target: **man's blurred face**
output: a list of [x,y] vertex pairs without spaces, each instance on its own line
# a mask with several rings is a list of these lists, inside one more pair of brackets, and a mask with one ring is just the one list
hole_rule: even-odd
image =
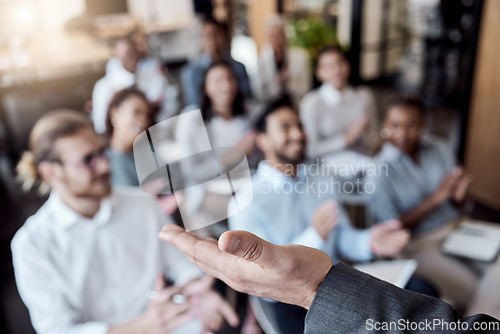
[[207,23],[203,25],[201,37],[201,42],[202,52],[208,55],[212,58],[216,59],[221,58],[223,54],[225,49],[226,40],[223,31],[219,27],[212,23]]
[[414,153],[417,146],[424,127],[424,119],[421,111],[414,107],[401,105],[397,105],[390,108],[387,112],[384,123],[384,127],[389,130],[389,135],[388,140],[395,146],[402,151],[410,155]]
[[258,135],[262,137],[258,142],[261,149],[264,153],[266,160],[287,164],[298,164],[302,162],[305,157],[306,137],[301,124],[298,114],[290,107],[282,107],[267,117],[266,132]]
[[125,69],[131,73],[135,72],[137,64],[139,60],[139,54],[134,44],[127,40],[122,39],[116,42],[115,49],[115,55],[120,61]]
[[62,138],[57,140],[54,146],[55,151],[58,156],[58,162],[51,163],[51,168],[53,168],[52,179],[50,180],[51,186],[62,198],[66,195],[78,198],[97,199],[101,199],[109,195],[111,191],[110,178],[110,166],[108,161],[104,155],[104,144],[102,140],[91,128],[79,131],[72,136]]
[[268,41],[274,50],[280,50],[280,51],[286,48],[287,41],[286,36],[284,32],[283,26],[279,25],[275,25],[268,28],[267,35]]

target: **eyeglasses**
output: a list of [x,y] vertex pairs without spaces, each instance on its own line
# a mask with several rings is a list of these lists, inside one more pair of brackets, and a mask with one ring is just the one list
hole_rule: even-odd
[[105,160],[107,161],[106,153],[106,149],[102,146],[101,148],[88,154],[81,159],[75,160],[68,160],[54,159],[53,161],[60,164],[64,166],[66,165],[77,166],[84,166],[90,170],[94,171],[99,161]]

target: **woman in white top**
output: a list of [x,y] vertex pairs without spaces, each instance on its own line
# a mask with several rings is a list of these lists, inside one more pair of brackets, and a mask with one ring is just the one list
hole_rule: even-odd
[[[188,106],[184,109],[183,113],[194,110],[200,109],[204,125],[189,122],[185,122],[181,116],[176,129],[176,137],[178,142],[184,149],[194,153],[201,152],[196,148],[206,145],[201,140],[205,130],[201,126],[205,127],[212,148],[219,147],[236,147],[248,154],[252,152],[255,146],[255,134],[251,129],[251,125],[247,115],[247,108],[242,94],[239,89],[238,84],[231,66],[225,60],[212,64],[206,71],[202,94],[202,105],[199,107],[195,105]],[[196,140],[198,135],[200,140]]]
[[[193,117],[192,111],[199,108],[194,106],[187,107],[178,119],[176,127],[176,141],[178,146],[182,151],[183,156],[196,158],[197,154],[220,148],[238,148],[248,156],[255,150],[255,133],[251,129],[251,124],[246,115],[246,107],[232,68],[227,62],[221,61],[213,63],[207,70],[203,86],[201,110],[201,117]],[[216,222],[225,218],[227,213],[227,204],[233,193],[227,185],[227,180],[221,178],[220,182],[199,185],[194,179],[204,179],[204,173],[210,173],[213,162],[210,155],[203,155],[201,160],[196,163],[188,162],[182,168],[185,184],[191,185],[196,183],[196,187],[186,187],[185,194],[185,201],[180,207],[184,221],[186,216],[198,221],[190,221],[187,225],[206,226],[211,221]],[[225,174],[226,167],[236,162],[232,155],[214,151],[214,159],[217,155],[219,174]]]
[[350,65],[347,58],[340,48],[333,46],[327,46],[319,53],[316,71],[316,76],[322,84],[319,88],[307,94],[301,102],[300,114],[308,139],[308,149],[307,154],[309,159],[329,158],[336,153],[348,149],[353,149],[361,153],[370,154],[373,146],[376,142],[377,124],[374,100],[370,92],[365,88],[355,88],[349,85],[348,80],[350,73]]

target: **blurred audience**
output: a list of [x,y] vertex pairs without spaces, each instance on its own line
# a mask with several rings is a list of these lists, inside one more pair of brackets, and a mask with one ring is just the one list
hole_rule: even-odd
[[322,84],[319,88],[312,91],[303,98],[300,108],[300,115],[309,143],[307,153],[308,159],[330,158],[337,152],[347,149],[352,149],[365,154],[370,154],[377,136],[377,119],[375,102],[369,90],[363,87],[353,87],[349,84],[350,68],[349,61],[343,51],[336,46],[326,46],[318,55],[316,71],[316,77]]
[[406,257],[416,259],[418,263],[417,273],[432,282],[440,291],[444,298],[463,308],[467,307],[466,314],[485,313],[496,317],[500,317],[500,288],[496,281],[500,274],[500,260],[490,265],[477,263],[444,254],[441,250],[441,244],[461,218],[460,208],[466,200],[467,191],[472,181],[472,177],[456,164],[451,149],[438,139],[423,136],[425,113],[424,105],[418,96],[406,94],[399,94],[387,106],[382,134],[388,139],[377,157],[378,163],[388,165],[387,172],[375,178],[376,191],[369,201],[370,207],[377,220],[399,219],[405,227],[411,230],[411,241],[402,254]]
[[[110,182],[110,167],[105,155],[104,142],[95,132],[90,121],[86,116],[74,111],[61,110],[46,114],[35,125],[30,138],[30,151],[25,153],[18,169],[21,177],[31,185],[45,185],[51,192],[48,200],[35,215],[31,216],[16,234],[12,242],[13,263],[18,290],[30,313],[33,326],[38,333],[201,333],[206,330],[215,331],[223,325],[224,319],[234,326],[239,322],[236,314],[220,296],[211,290],[212,278],[206,277],[175,248],[159,242],[157,232],[171,220],[163,214],[152,197],[141,192],[123,188],[112,188]],[[163,275],[175,285],[168,286]]]
[[[227,217],[229,212],[240,212],[228,218],[229,229],[248,231],[276,245],[299,244],[324,251],[334,261],[366,262],[379,258],[415,259],[419,264],[415,274],[436,286],[443,298],[468,314],[485,313],[500,319],[500,257],[490,264],[444,255],[441,244],[461,219],[472,177],[456,163],[451,148],[436,138],[424,136],[425,108],[420,96],[398,93],[386,107],[382,132],[374,98],[367,87],[353,87],[349,82],[351,71],[349,59],[339,46],[325,46],[319,53],[314,73],[321,85],[313,91],[309,53],[288,45],[285,21],[275,14],[265,22],[266,43],[260,51],[254,88],[259,101],[268,105],[262,114],[256,107],[245,66],[231,57],[229,27],[208,16],[201,27],[201,56],[184,67],[180,73],[185,106],[181,116],[199,108],[202,117],[178,117],[156,128],[158,139],[157,153],[166,161],[188,177],[178,181],[177,193],[157,198],[140,191],[132,144],[137,136],[155,124],[180,113],[179,87],[160,61],[150,56],[147,35],[139,29],[115,41],[113,57],[106,64],[105,76],[96,82],[92,94],[92,112],[89,116],[72,110],[57,110],[44,115],[32,129],[28,147],[16,169],[25,190],[36,189],[51,196],[17,232],[11,243],[16,284],[37,333],[214,333],[227,324],[236,327],[240,320],[229,304],[213,289],[214,281],[189,262],[182,252],[158,239],[158,232],[173,220],[170,214],[175,210],[188,230],[187,221],[217,221],[216,217]],[[367,200],[368,211],[378,223],[367,229],[354,228],[337,196],[348,179],[321,167],[342,164],[357,172],[366,162],[376,162],[385,173],[369,176],[376,190]],[[238,176],[224,171],[226,161],[231,166],[233,156],[218,156],[214,148],[236,148],[245,153],[253,174],[251,194],[244,190],[239,196],[253,200],[242,212],[233,207]],[[303,333],[306,309],[266,299],[258,300],[278,333]],[[186,158],[209,152],[218,176],[227,175],[210,183],[201,177],[209,168],[199,160]],[[247,313],[243,333],[259,333],[252,311]],[[221,223],[196,231],[217,237],[228,228]],[[413,290],[425,293],[428,283],[412,278]],[[372,160],[376,147],[380,147],[380,137],[385,139],[380,153]],[[1,187],[0,198],[10,200]],[[204,181],[191,184],[189,177]],[[209,1],[196,1],[204,7]]]
[[267,44],[263,45],[259,57],[259,72],[260,98],[265,102],[269,102],[285,94],[293,98],[293,102],[298,106],[303,96],[310,91],[312,83],[312,73],[311,75],[309,56],[305,50],[288,46],[287,37],[285,33],[285,22],[278,16],[272,16],[267,21],[265,27],[265,33],[267,40]]
[[[395,256],[408,241],[408,232],[402,228],[398,221],[393,220],[366,230],[354,229],[342,208],[336,201],[336,192],[330,177],[318,175],[310,172],[311,165],[304,163],[306,144],[306,138],[298,115],[286,98],[271,104],[258,122],[257,146],[264,152],[265,161],[261,162],[252,180],[253,199],[251,203],[244,211],[229,218],[230,229],[248,231],[276,245],[299,244],[319,249],[330,255],[335,263],[341,257],[354,261],[368,261],[377,256],[388,257]],[[277,303],[270,303],[266,306],[271,308],[277,321],[278,333],[303,333],[306,310],[294,306]]]
[[208,18],[203,22],[201,34],[201,49],[202,53],[201,57],[197,60],[188,64],[183,70],[181,74],[181,78],[185,105],[201,105],[202,102],[200,93],[204,89],[203,85],[205,72],[210,65],[219,61],[225,61],[230,64],[234,72],[240,90],[245,98],[251,98],[252,94],[248,76],[244,65],[232,59],[229,50],[229,44],[230,34],[226,26],[211,18]]
[[175,115],[179,111],[178,92],[174,84],[168,80],[166,76],[162,71],[161,64],[152,58],[148,57],[146,51],[147,49],[145,37],[140,37],[140,32],[136,32],[130,36],[120,38],[116,41],[114,49],[114,57],[110,59],[106,67],[106,75],[95,83],[92,98],[92,118],[95,128],[98,133],[104,133],[106,129],[106,115],[109,104],[115,93],[123,89],[134,86],[143,91],[151,104],[160,111],[157,116],[159,121]]

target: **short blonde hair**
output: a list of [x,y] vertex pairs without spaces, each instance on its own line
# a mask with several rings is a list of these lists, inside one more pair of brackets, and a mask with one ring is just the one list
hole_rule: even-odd
[[29,140],[29,150],[24,152],[16,168],[18,181],[20,181],[24,190],[27,191],[38,188],[39,192],[43,194],[50,190],[48,184],[45,183],[38,172],[38,165],[44,161],[52,161],[57,158],[54,148],[56,141],[61,138],[71,136],[80,131],[86,129],[93,129],[93,125],[89,117],[82,113],[77,111],[66,109],[59,109],[48,113],[41,117],[36,123],[31,132]]

